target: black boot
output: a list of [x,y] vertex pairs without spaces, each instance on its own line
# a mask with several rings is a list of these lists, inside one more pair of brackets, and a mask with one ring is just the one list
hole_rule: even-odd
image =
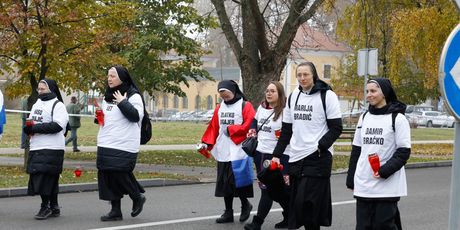
[[274,225],[275,229],[284,229],[288,228],[288,217],[287,212],[282,212],[283,216],[283,220],[280,222],[276,224],[275,223],[275,227]]
[[51,209],[52,213],[51,213],[50,217],[59,217],[60,215],[60,207],[57,205],[52,205],[50,209]]
[[140,214],[143,209],[143,206],[146,201],[146,199],[144,195],[142,194],[140,194],[139,198],[133,200],[133,205],[131,215],[133,217],[135,217]]
[[247,202],[247,204],[242,206],[241,213],[239,220],[241,222],[242,222],[246,221],[249,217],[253,207],[251,203]]
[[233,210],[231,209],[229,210],[225,210],[225,212],[221,215],[222,216],[216,219],[216,223],[227,223],[234,222]]
[[52,213],[51,209],[50,209],[48,204],[42,203],[39,211],[34,217],[35,219],[40,220],[44,220],[48,218]]
[[254,217],[253,215],[253,219],[252,222],[245,225],[244,228],[246,230],[260,230],[262,225],[264,221],[264,220],[256,215]]
[[119,200],[114,200],[112,201],[111,202],[112,208],[110,212],[107,214],[103,216],[100,217],[101,221],[115,221],[122,220],[121,205],[121,201]]

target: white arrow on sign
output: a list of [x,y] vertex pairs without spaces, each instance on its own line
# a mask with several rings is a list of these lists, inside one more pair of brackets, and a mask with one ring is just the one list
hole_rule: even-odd
[[451,74],[458,88],[460,88],[460,58],[459,58],[454,66],[449,73]]

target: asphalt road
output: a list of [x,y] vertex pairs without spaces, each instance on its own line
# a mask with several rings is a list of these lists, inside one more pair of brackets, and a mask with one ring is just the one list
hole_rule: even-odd
[[[0,198],[0,229],[4,230],[15,229],[163,229],[188,229],[217,229],[224,230],[243,229],[243,223],[239,223],[236,216],[236,223],[217,225],[214,221],[223,211],[223,199],[214,197],[214,184],[202,184],[198,185],[192,185],[161,187],[155,187],[146,189],[147,202],[143,212],[137,218],[131,218],[129,214],[131,209],[131,200],[126,196],[122,201],[124,220],[116,222],[100,222],[98,217],[108,211],[110,207],[107,202],[99,201],[97,192],[91,192],[63,194],[59,197],[62,215],[58,218],[53,218],[43,221],[34,220],[33,215],[38,211],[40,200],[39,196],[31,197]],[[404,230],[424,230],[447,229],[448,219],[451,167],[407,169],[409,189],[409,196],[401,199],[400,208]],[[322,229],[341,230],[354,229],[355,217],[355,205],[351,192],[344,187],[345,174],[332,176],[333,222],[331,227]],[[281,219],[281,213],[278,205],[275,205],[263,225],[263,229],[273,229],[273,225]],[[259,192],[255,184],[256,197],[250,200],[255,208],[258,202]],[[240,201],[235,198],[234,207],[236,214],[240,211]]]

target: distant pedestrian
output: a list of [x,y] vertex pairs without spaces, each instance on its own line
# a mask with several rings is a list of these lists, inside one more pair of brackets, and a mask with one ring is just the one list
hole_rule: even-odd
[[144,115],[144,103],[139,90],[130,75],[127,69],[121,66],[116,66],[109,69],[107,79],[108,85],[106,89],[101,107],[103,118],[95,119],[103,122],[100,126],[97,141],[97,159],[98,177],[99,199],[111,201],[111,209],[109,213],[100,217],[101,221],[114,221],[123,219],[121,209],[121,200],[125,194],[129,195],[133,202],[131,216],[134,217],[140,214],[147,199],[143,194],[145,191],[135,178],[133,171],[135,167],[140,145],[140,133],[141,122]]
[[354,137],[346,182],[346,186],[352,190],[357,201],[356,206],[356,230],[376,230],[385,229],[398,230],[402,229],[399,211],[397,206],[400,196],[407,196],[407,184],[404,166],[409,158],[411,151],[411,137],[409,123],[404,114],[406,105],[398,101],[396,94],[388,79],[380,78],[368,80],[366,88],[366,99],[369,103],[369,111],[360,116]]
[[60,208],[58,204],[59,182],[60,173],[62,173],[65,147],[65,139],[64,134],[69,118],[58,87],[55,81],[51,79],[44,79],[39,82],[37,90],[39,95],[37,101],[32,107],[31,112],[28,118],[33,120],[25,125],[23,129],[26,134],[30,136],[30,149],[27,168],[27,173],[29,174],[28,193],[30,195],[40,194],[42,201],[39,212],[35,215],[35,219],[39,220],[43,220],[49,217],[58,217],[60,214]]
[[3,129],[6,122],[6,115],[5,110],[4,99],[2,91],[0,89],[0,140],[2,139],[3,133]]
[[[272,153],[277,143],[281,130],[282,117],[286,99],[285,93],[282,84],[276,81],[273,81],[266,87],[264,100],[258,108],[250,130],[248,136],[252,135],[257,136],[258,143],[254,159],[255,166],[258,174],[264,169],[263,166],[264,161],[271,160],[273,156]],[[271,198],[267,186],[261,182],[258,183],[261,190],[261,195],[258,206],[257,213],[253,218],[252,222],[245,225],[244,228],[247,230],[260,230],[262,225],[272,206],[273,202],[273,198]],[[289,198],[288,189],[289,182],[288,169],[289,167],[288,162],[289,156],[284,154],[283,154],[280,160],[282,165],[284,166],[282,172],[284,179],[285,186],[278,188],[272,190],[277,192],[280,199],[278,200],[283,210],[283,220],[273,226],[276,228],[288,228],[288,218]],[[260,130],[257,134],[256,130]]]
[[[67,139],[65,144],[67,145],[68,143],[72,142],[73,148],[73,152],[81,152],[78,148],[77,141],[77,129],[81,126],[80,117],[78,116],[70,116],[69,119],[69,123],[71,130],[71,136]],[[76,114],[76,115],[80,114],[81,107],[77,102],[77,98],[74,96],[71,97],[71,102],[66,108],[68,113],[71,114]]]
[[229,80],[223,80],[218,85],[218,92],[223,101],[215,109],[214,114],[201,140],[208,148],[217,162],[217,181],[215,191],[215,197],[224,197],[225,207],[225,212],[216,221],[216,223],[228,223],[234,221],[233,204],[234,197],[239,197],[242,205],[241,209],[240,222],[244,222],[249,218],[252,206],[247,198],[253,197],[253,189],[252,178],[245,178],[250,179],[248,184],[237,185],[236,178],[247,176],[235,171],[232,167],[241,168],[239,164],[244,164],[242,168],[250,167],[252,171],[252,158],[248,157],[241,147],[241,143],[246,139],[246,135],[254,117],[255,112],[250,102],[246,100],[244,95],[239,88],[236,82]]
[[296,229],[303,226],[308,230],[316,230],[323,226],[330,226],[332,222],[332,206],[330,180],[332,165],[332,145],[340,135],[342,131],[342,122],[339,101],[337,95],[332,91],[330,86],[319,78],[314,64],[310,62],[304,62],[297,65],[296,75],[299,85],[288,98],[287,105],[284,110],[281,134],[273,153],[273,161],[278,162],[288,144],[290,144],[289,159],[289,175],[291,190],[290,195],[289,216],[288,225],[289,229]]

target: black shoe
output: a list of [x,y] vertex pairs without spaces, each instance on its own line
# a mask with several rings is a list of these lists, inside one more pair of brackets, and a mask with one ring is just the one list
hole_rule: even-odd
[[249,203],[245,206],[242,206],[241,213],[239,220],[241,222],[242,222],[246,221],[249,217],[253,207],[251,203],[247,202]]
[[34,217],[35,219],[40,220],[44,220],[48,218],[52,213],[51,209],[47,206],[49,205],[42,205],[39,211]]
[[78,149],[74,149],[73,152],[82,152]]
[[60,207],[58,206],[55,206],[51,207],[51,212],[52,212],[50,216],[51,217],[59,217],[60,215]]
[[227,223],[234,222],[233,210],[232,209],[230,210],[225,210],[225,212],[221,215],[222,216],[216,219],[216,223]]
[[112,210],[107,214],[105,215],[100,217],[100,220],[103,221],[119,221],[123,219],[122,216],[122,215],[121,211],[116,211]]
[[264,220],[260,218],[256,215],[255,215],[252,222],[245,225],[244,228],[246,230],[260,230],[262,225],[264,221]]
[[275,229],[287,229],[288,227],[288,222],[286,216],[282,221],[276,224],[275,224],[274,228],[275,226]]
[[142,194],[141,193],[139,199],[133,200],[133,206],[131,214],[132,217],[135,217],[141,213],[143,209],[143,206],[146,201],[146,199],[144,195]]

